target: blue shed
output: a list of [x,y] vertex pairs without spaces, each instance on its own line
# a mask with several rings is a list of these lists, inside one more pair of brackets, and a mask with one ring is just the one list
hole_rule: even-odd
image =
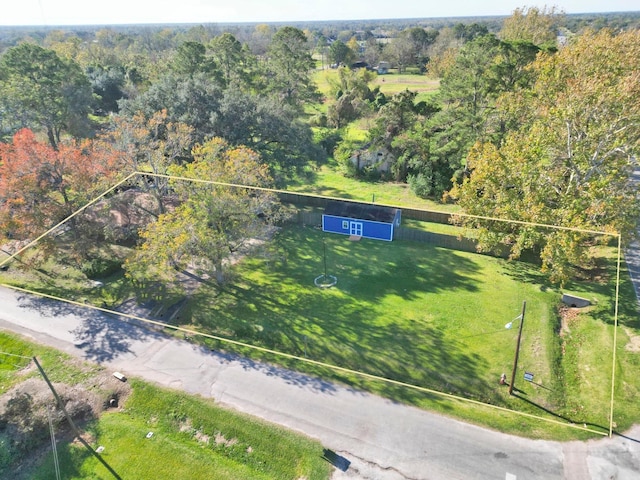
[[340,201],[329,201],[322,216],[322,231],[379,240],[392,241],[394,236],[394,229],[400,225],[401,217],[401,210],[396,208]]

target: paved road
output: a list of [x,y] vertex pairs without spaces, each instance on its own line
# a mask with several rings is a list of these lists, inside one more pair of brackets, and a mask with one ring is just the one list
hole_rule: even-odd
[[97,362],[131,376],[137,376],[163,385],[214,398],[217,402],[285,426],[317,439],[349,462],[347,471],[336,470],[333,479],[420,480],[457,479],[461,480],[604,479],[632,480],[640,478],[640,426],[623,436],[595,441],[563,443],[522,439],[480,428],[287,370],[237,357],[209,351],[184,341],[175,340],[128,322],[90,310],[25,295],[6,289],[0,289],[0,328],[17,332],[80,357]]

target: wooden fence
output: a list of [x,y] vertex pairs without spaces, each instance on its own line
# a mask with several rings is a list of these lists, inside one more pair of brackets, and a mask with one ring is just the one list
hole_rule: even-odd
[[[420,242],[440,247],[467,252],[477,253],[477,245],[474,240],[467,238],[404,227],[401,226],[395,229],[394,239],[400,240]],[[309,207],[303,209],[299,209],[294,217],[291,221],[295,223],[303,225],[320,227],[322,223],[322,209]],[[495,256],[507,257],[508,253],[507,248],[503,253]]]

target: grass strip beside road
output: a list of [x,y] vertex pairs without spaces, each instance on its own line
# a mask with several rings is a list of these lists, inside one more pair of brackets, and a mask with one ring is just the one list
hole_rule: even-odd
[[[239,478],[288,480],[295,479],[323,480],[329,478],[331,467],[323,458],[323,448],[318,442],[255,418],[219,407],[212,401],[131,379],[132,392],[121,409],[111,410],[82,426],[94,448],[104,446],[103,457],[121,478],[156,479],[210,478],[235,480]],[[91,385],[94,377],[103,368],[75,360],[65,354],[0,331],[0,351],[12,355],[0,355],[0,391],[4,393],[24,380],[38,374],[30,365],[29,358],[37,355],[55,385]],[[86,450],[58,431],[58,453],[62,477],[66,479],[113,479],[112,475]],[[55,478],[53,454],[49,453],[36,462],[31,458],[29,471],[22,470],[23,478],[42,479]],[[0,477],[10,471],[0,466]],[[0,428],[0,439],[6,438]]]

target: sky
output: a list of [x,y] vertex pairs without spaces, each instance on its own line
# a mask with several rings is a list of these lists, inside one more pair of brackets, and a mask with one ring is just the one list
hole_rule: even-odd
[[4,0],[0,12],[0,25],[100,25],[154,23],[194,23],[283,22],[296,21],[455,17],[509,15],[517,8],[528,6],[554,6],[568,14],[577,13],[631,11],[640,11],[640,2],[634,0],[551,0],[540,3],[512,0],[327,0],[99,0]]

